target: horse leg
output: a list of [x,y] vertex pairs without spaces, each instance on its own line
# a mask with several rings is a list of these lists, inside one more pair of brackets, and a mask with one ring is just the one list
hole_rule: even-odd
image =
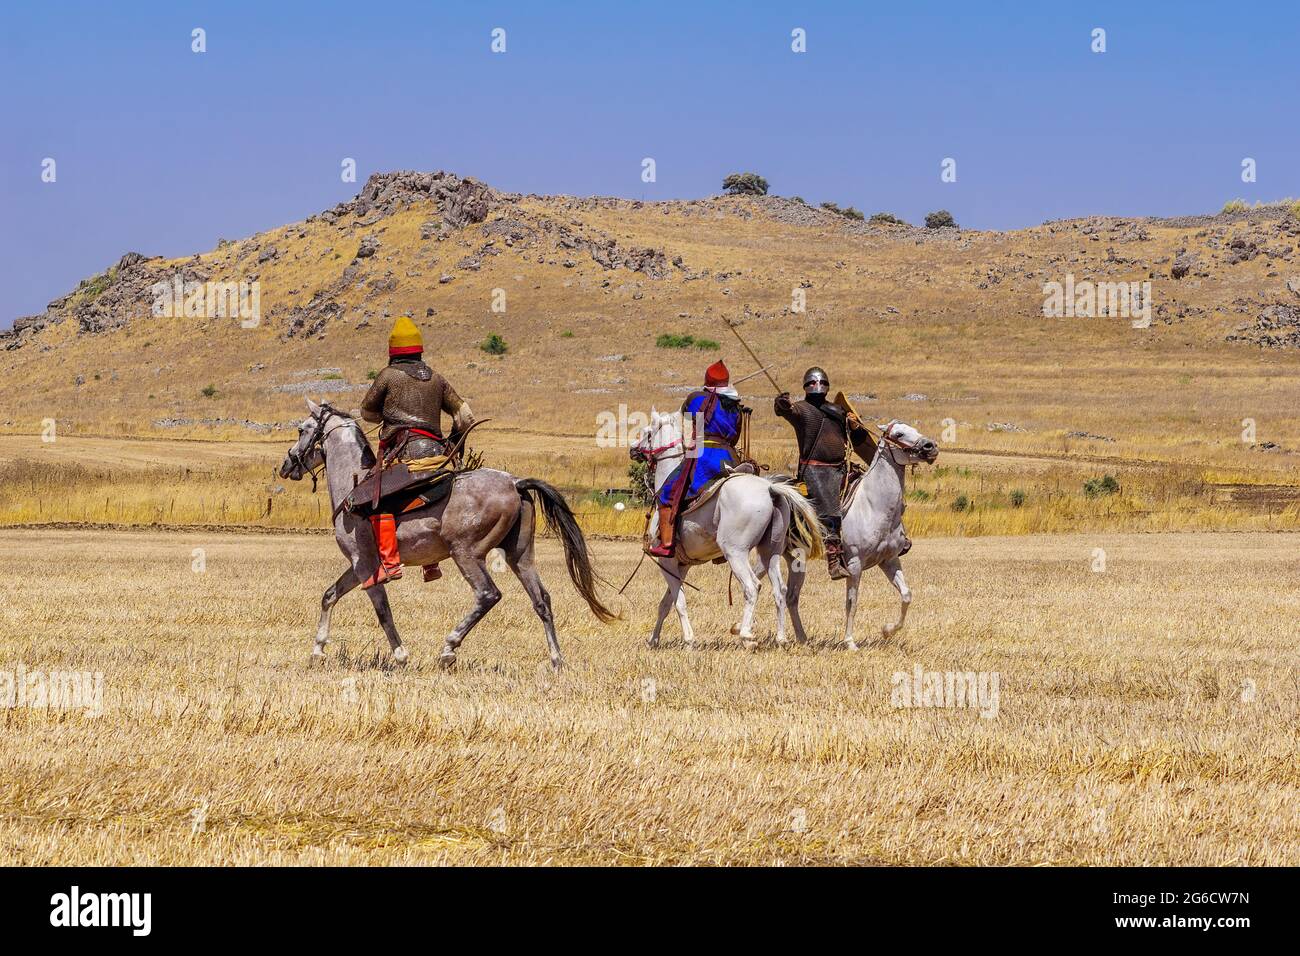
[[846,589],[846,618],[844,636],[844,641],[848,649],[856,651],[859,647],[853,636],[854,619],[856,610],[861,574],[860,567],[855,574],[851,567]]
[[550,596],[542,583],[534,562],[533,549],[534,513],[532,503],[523,498],[519,521],[500,545],[509,566],[521,582],[532,603],[535,612],[542,621],[552,666],[556,671],[563,667],[563,661],[555,629]]
[[774,519],[767,538],[759,544],[758,549],[760,560],[765,569],[772,587],[777,616],[777,625],[775,639],[778,646],[788,646],[788,641],[785,635],[786,596],[781,573],[781,558],[788,527],[788,515],[781,520]]
[[374,607],[378,620],[388,639],[395,663],[403,664],[407,662],[409,655],[402,643],[396,629],[392,616],[385,588],[383,584],[378,584],[365,590]]
[[461,574],[474,591],[475,605],[456,626],[446,639],[439,659],[444,668],[454,665],[458,648],[468,633],[488,611],[500,601],[501,593],[489,575],[484,558],[480,555],[453,552],[451,556]]
[[648,641],[648,646],[655,649],[659,646],[661,631],[670,608],[676,607],[684,643],[688,647],[692,647],[694,640],[693,629],[688,618],[684,589],[684,582],[687,569],[670,558],[657,562],[666,582],[666,589],[659,606],[657,619],[654,631]]
[[899,618],[895,624],[886,624],[882,626],[882,637],[888,639],[902,630],[911,601],[911,593],[905,581],[899,559],[896,557],[884,562],[879,566],[882,572],[898,591],[901,599]]
[[800,595],[807,576],[806,561],[801,551],[789,557],[789,584],[785,596],[785,604],[788,609],[796,640],[800,643],[806,643],[808,639],[800,614]]
[[755,650],[759,642],[753,636],[752,625],[754,613],[759,595],[760,583],[750,564],[748,551],[733,549],[726,555],[729,566],[742,587],[745,603],[740,624],[732,627],[732,634],[740,637],[746,650]]
[[350,566],[324,593],[321,600],[321,613],[311,657],[313,661],[323,660],[325,656],[324,649],[329,639],[331,612],[336,603],[359,584],[359,578]]

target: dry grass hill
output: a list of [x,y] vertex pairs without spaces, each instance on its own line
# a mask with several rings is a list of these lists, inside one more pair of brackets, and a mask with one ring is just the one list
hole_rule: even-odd
[[[1123,494],[1106,500],[1107,513],[1203,515],[1242,500],[1274,525],[1294,523],[1300,435],[1300,217],[1286,205],[1176,220],[1090,217],[1006,233],[872,224],[786,198],[729,196],[662,203],[505,194],[450,173],[375,174],[354,200],[284,227],[176,259],[131,254],[0,337],[0,371],[7,384],[0,425],[0,464],[17,477],[39,482],[26,463],[60,456],[35,441],[46,419],[55,419],[66,468],[94,467],[99,456],[74,436],[226,440],[253,443],[242,505],[249,521],[263,509],[268,464],[278,459],[307,394],[353,408],[384,356],[390,319],[410,313],[423,328],[429,355],[490,422],[480,434],[492,462],[562,480],[573,491],[625,485],[625,451],[595,447],[596,414],[674,405],[719,354],[738,376],[756,371],[723,322],[731,318],[784,386],[797,390],[801,369],[816,361],[875,419],[903,418],[945,442],[940,465],[964,465],[931,487],[935,529],[967,524],[980,505],[1006,504],[1013,490],[1029,491],[1030,507],[1066,487],[1087,510],[1080,482],[1108,471],[1127,478]],[[1151,327],[1136,329],[1127,317],[1045,318],[1044,283],[1150,280]],[[261,321],[250,329],[236,317],[153,315],[154,283],[182,281],[259,283]],[[758,457],[780,466],[791,458],[787,429],[771,415],[768,384],[760,375],[741,386],[754,405]],[[1000,530],[1064,530],[1078,515],[1054,524],[1043,515]],[[948,499],[968,492],[974,507],[951,513]],[[505,340],[503,356],[481,348],[492,333]],[[694,338],[685,348],[657,345],[664,335]]]

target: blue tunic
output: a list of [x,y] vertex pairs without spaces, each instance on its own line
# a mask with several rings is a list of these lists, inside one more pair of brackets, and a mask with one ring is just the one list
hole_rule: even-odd
[[[683,501],[696,496],[712,480],[722,473],[726,465],[738,462],[733,447],[739,439],[742,417],[739,401],[720,395],[706,420],[696,422],[697,447],[698,457],[694,459],[690,485],[683,496]],[[702,412],[711,395],[708,391],[691,392],[682,406],[683,415],[696,415]],[[663,484],[658,497],[659,505],[669,506],[686,461],[680,464]]]

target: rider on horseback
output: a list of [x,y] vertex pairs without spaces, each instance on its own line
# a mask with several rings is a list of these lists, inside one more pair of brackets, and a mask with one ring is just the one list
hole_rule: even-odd
[[739,461],[735,446],[740,436],[745,410],[735,389],[729,386],[729,371],[720,359],[706,370],[704,387],[689,394],[681,407],[684,437],[687,418],[694,422],[693,438],[682,438],[682,461],[663,484],[658,499],[658,543],[646,550],[651,556],[668,557],[674,553],[674,526],[677,512],[684,500],[695,496],[711,481]]
[[804,373],[803,383],[805,399],[792,403],[789,393],[782,392],[775,400],[774,412],[794,426],[799,446],[799,478],[806,486],[826,530],[828,571],[833,581],[848,577],[840,539],[841,509],[840,494],[846,471],[847,448],[850,443],[869,462],[874,452],[874,440],[855,414],[828,399],[829,378],[820,367],[811,367]]
[[[389,365],[379,373],[362,402],[361,413],[365,421],[382,424],[379,447],[382,464],[395,460],[406,461],[446,454],[453,443],[441,431],[441,415],[445,410],[452,418],[453,432],[462,432],[474,423],[474,418],[468,406],[445,379],[422,361],[422,339],[419,330],[409,317],[403,316],[396,321],[389,337]],[[371,515],[371,521],[381,559],[380,569],[361,586],[367,587],[402,577],[402,565],[398,551],[395,519],[391,513]],[[424,568],[424,580],[431,581],[442,575],[434,563]]]

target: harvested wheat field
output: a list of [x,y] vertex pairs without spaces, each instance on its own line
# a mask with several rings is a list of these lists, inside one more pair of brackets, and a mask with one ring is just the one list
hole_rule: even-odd
[[[916,599],[905,632],[854,654],[835,647],[843,590],[812,574],[804,610],[816,643],[781,651],[771,644],[771,595],[759,603],[764,646],[746,654],[730,636],[724,572],[709,565],[692,573],[691,609],[701,649],[684,649],[671,619],[663,649],[644,647],[661,584],[646,566],[619,602],[625,620],[603,628],[572,594],[555,541],[538,544],[569,667],[557,677],[548,669],[541,630],[515,580],[500,580],[506,597],[464,644],[456,671],[438,670],[436,651],[469,595],[454,575],[428,586],[412,573],[389,589],[411,663],[394,669],[367,600],[354,593],[338,606],[327,665],[308,667],[319,597],[342,563],[328,535],[6,531],[0,534],[0,670],[102,672],[102,700],[82,699],[80,708],[23,705],[0,712],[0,864],[512,863],[694,864],[1300,864],[1296,621],[1300,619],[1300,536],[1283,533],[1085,534],[921,539],[905,563]],[[898,678],[924,672],[977,672],[996,695],[977,706],[898,706]],[[867,576],[858,621],[866,634],[896,612],[896,597],[880,575]],[[604,575],[621,583],[638,556],[630,541],[593,542]]]

